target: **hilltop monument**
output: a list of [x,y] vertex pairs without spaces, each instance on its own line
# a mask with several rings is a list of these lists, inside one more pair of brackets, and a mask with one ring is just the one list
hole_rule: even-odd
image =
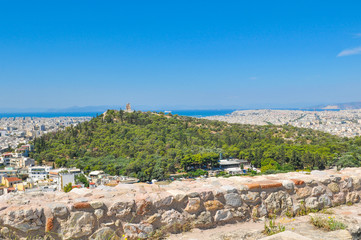
[[124,111],[129,113],[134,111],[132,110],[131,107],[130,103],[127,103],[126,106],[126,110]]

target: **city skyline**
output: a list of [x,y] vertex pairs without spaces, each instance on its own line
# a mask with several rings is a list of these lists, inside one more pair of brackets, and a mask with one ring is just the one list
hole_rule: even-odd
[[296,4],[283,1],[272,3],[266,1],[241,3],[234,0],[225,5],[213,0],[205,4],[187,1],[180,3],[163,1],[153,2],[121,3],[114,1],[100,4],[95,1],[70,1],[54,2],[40,1],[35,4],[24,1],[19,2],[5,2],[0,4],[0,81],[3,99],[0,103],[0,109],[12,110],[23,109],[59,109],[77,106],[117,106],[130,102],[135,106],[146,106],[153,109],[172,108],[192,109],[243,108],[310,107],[314,105],[361,101],[359,97],[361,69],[361,20],[358,10],[361,4],[355,0],[342,5],[334,3],[305,1]]

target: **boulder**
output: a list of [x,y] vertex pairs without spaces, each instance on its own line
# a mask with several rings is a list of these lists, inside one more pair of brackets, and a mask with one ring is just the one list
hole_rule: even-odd
[[296,191],[297,199],[304,199],[310,196],[311,195],[311,191],[310,188],[305,187],[303,188],[297,188]]
[[274,192],[269,195],[264,202],[266,206],[267,210],[267,212],[272,213],[281,211],[282,212],[286,211],[291,208],[292,208],[293,204],[292,198],[291,198],[289,194],[284,191],[277,191],[279,192]]
[[361,188],[361,178],[355,177],[351,178],[353,179],[353,186],[354,190],[360,190]]
[[310,197],[306,199],[305,204],[306,208],[309,209],[318,209],[322,208],[323,204],[324,203],[319,202],[316,197]]
[[95,201],[97,202],[91,202],[90,204],[92,208],[96,209],[103,208],[104,207],[104,203],[99,201]]
[[329,178],[323,178],[325,179],[321,179],[320,182],[325,185],[327,185],[332,182],[331,181]]
[[346,197],[346,203],[356,203],[360,201],[360,197],[358,193],[356,192],[349,192]]
[[332,202],[333,202],[333,205],[337,205],[344,204],[346,200],[346,194],[344,192],[340,192],[336,194],[334,194]]
[[242,200],[239,194],[235,193],[227,193],[229,194],[225,194],[224,196],[226,203],[226,205],[233,207],[240,207],[242,204]]
[[94,212],[94,214],[97,218],[98,220],[104,216],[104,210],[102,209],[96,209]]
[[341,188],[346,189],[351,189],[353,185],[353,179],[351,178],[345,178],[341,185]]
[[81,211],[76,211],[78,212],[73,212],[70,214],[70,218],[63,224],[60,230],[60,234],[63,238],[64,239],[70,239],[84,237],[89,235],[92,233],[95,226],[95,218],[92,213]]
[[144,221],[147,223],[152,224],[157,221],[157,220],[161,218],[161,215],[158,213],[155,214],[151,216]]
[[219,210],[224,208],[223,204],[220,201],[216,200],[212,200],[205,202],[204,205],[207,211],[214,211]]
[[200,199],[198,198],[189,198],[188,201],[188,203],[185,209],[184,210],[189,213],[197,213],[200,209],[201,205],[200,204]]
[[326,191],[322,186],[317,186],[313,188],[312,191],[311,195],[314,196],[318,196],[322,194]]
[[126,236],[132,239],[145,239],[149,237],[150,235],[154,230],[152,225],[148,224],[141,223],[139,224],[126,223],[124,226],[124,231]]
[[140,201],[136,202],[137,210],[136,208],[136,213],[139,215],[144,215],[148,213],[150,211],[152,204],[151,202],[144,199],[143,199]]
[[196,228],[197,227],[204,227],[208,226],[212,224],[212,216],[210,212],[206,211],[204,212],[202,212],[197,218],[194,222]]
[[162,198],[153,202],[154,206],[157,208],[167,207],[171,205],[173,203],[174,199],[175,198],[171,195],[163,197]]
[[108,216],[116,215],[116,217],[121,218],[129,214],[132,210],[134,206],[134,201],[128,201],[124,202],[123,201],[119,202],[116,202],[110,207],[108,212]]
[[330,198],[327,194],[324,194],[320,196],[318,200],[321,205],[322,203],[322,206],[330,207],[332,206],[332,202]]
[[338,184],[334,182],[330,183],[327,187],[331,190],[332,193],[336,193],[340,192],[340,188]]
[[11,227],[20,231],[26,233],[29,231],[40,230],[43,226],[42,218],[43,212],[43,208],[38,208],[40,209],[28,209],[22,210],[24,209],[14,211],[10,211],[7,216],[5,216],[3,224],[6,225],[11,226]]
[[172,210],[167,211],[162,214],[161,216],[161,220],[162,224],[170,226],[171,225],[177,223],[184,223],[186,220],[184,216],[176,210],[172,209]]
[[243,200],[246,204],[251,205],[251,204],[254,205],[258,204],[261,200],[260,195],[258,192],[249,192],[246,194],[242,194],[242,196],[241,196]]
[[295,185],[293,181],[289,180],[285,180],[281,182],[283,183],[282,184],[285,189],[289,192],[293,192],[294,188],[294,184]]
[[68,209],[66,205],[59,203],[51,205],[50,204],[50,208],[52,213],[55,217],[64,217],[68,215]]
[[212,191],[201,191],[203,192],[199,192],[201,193],[199,194],[202,201],[206,201],[210,200],[214,198],[213,193]]
[[216,222],[228,221],[232,219],[233,217],[233,216],[230,210],[218,210],[215,215],[214,220]]

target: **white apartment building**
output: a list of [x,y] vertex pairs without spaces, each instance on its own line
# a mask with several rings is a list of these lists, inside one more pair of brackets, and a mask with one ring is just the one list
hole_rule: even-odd
[[34,181],[43,180],[48,178],[49,173],[52,168],[53,167],[45,166],[35,166],[33,167],[29,167],[28,172],[29,170],[29,178],[33,180]]

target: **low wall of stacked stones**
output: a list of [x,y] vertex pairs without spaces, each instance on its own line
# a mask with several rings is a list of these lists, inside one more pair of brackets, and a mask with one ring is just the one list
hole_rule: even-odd
[[254,182],[236,185],[222,185],[217,187],[200,189],[196,191],[184,192],[177,190],[168,190],[158,194],[137,194],[132,198],[117,200],[98,199],[93,201],[82,199],[72,203],[44,203],[38,206],[23,207],[19,209],[2,207],[0,214],[1,237],[14,239],[14,235],[19,239],[31,236],[35,238],[45,236],[49,239],[125,239],[144,239],[160,232],[173,232],[186,231],[193,227],[202,228],[210,228],[220,225],[253,220],[270,214],[283,215],[296,215],[307,209],[319,210],[323,208],[344,204],[350,204],[358,202],[360,198],[361,183],[360,178],[335,176],[319,180],[311,180],[293,179],[273,181]]

